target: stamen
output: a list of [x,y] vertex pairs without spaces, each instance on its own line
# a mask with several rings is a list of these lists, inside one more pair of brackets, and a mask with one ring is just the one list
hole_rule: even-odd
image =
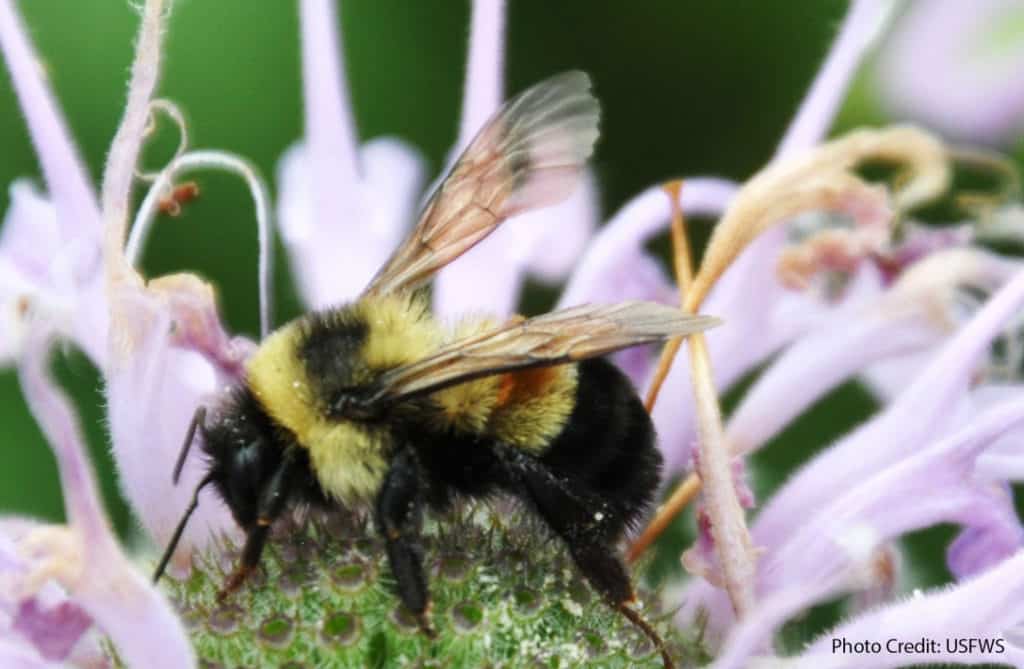
[[[712,533],[719,556],[726,589],[738,617],[742,616],[754,606],[755,555],[742,508],[737,497],[730,464],[730,456],[725,440],[710,360],[703,334],[690,335],[689,345],[691,373],[698,423],[700,454],[698,466],[700,478],[710,482],[705,492]],[[680,287],[680,301],[684,312],[693,312],[688,293],[693,281],[693,270],[679,203],[681,182],[666,184],[665,190],[671,199],[672,217],[672,236],[676,274]],[[680,508],[678,500],[673,507],[663,508],[630,551],[630,558],[635,559],[664,528],[675,514],[674,508]],[[681,342],[674,340],[666,345],[647,402],[648,408],[653,407],[661,384],[667,375]],[[683,496],[692,498],[698,487],[691,484]],[[678,490],[673,498],[681,497]]]
[[142,13],[135,58],[133,63],[125,112],[110,148],[102,182],[101,207],[104,220],[104,257],[108,284],[131,277],[140,280],[123,254],[128,222],[133,177],[144,137],[144,131],[150,115],[150,100],[159,78],[162,37],[169,3],[165,0],[146,0]]
[[177,158],[163,170],[148,192],[139,210],[125,249],[125,256],[130,267],[137,267],[142,249],[159,208],[161,195],[180,174],[189,171],[203,169],[219,169],[239,175],[247,182],[255,207],[259,249],[258,272],[258,283],[261,338],[270,333],[271,313],[270,285],[272,277],[271,214],[269,193],[266,185],[254,166],[244,159],[228,152],[209,150],[188,152]]
[[[670,199],[671,215],[670,225],[675,273],[680,293],[680,305],[684,307],[686,293],[693,279],[692,259],[685,228],[685,222],[681,211],[680,200],[683,184],[681,179],[664,184],[663,189]],[[683,338],[674,338],[665,345],[645,400],[645,407],[649,414],[653,408],[665,380],[681,345]]]
[[182,210],[183,205],[199,197],[200,191],[198,184],[194,181],[187,181],[173,187],[170,192],[160,199],[158,203],[158,208],[160,213],[165,214],[171,217],[176,217],[180,215]]
[[[179,130],[179,143],[171,162],[183,155],[188,147],[188,134],[187,125],[183,114],[178,106],[172,101],[165,99],[158,99],[150,101],[146,128],[143,131],[143,138],[147,138],[155,132],[156,120],[155,112],[162,111],[172,120]],[[144,172],[136,169],[135,176],[142,180],[152,182],[158,178],[163,170]]]
[[986,214],[1001,206],[1020,200],[1022,192],[1021,176],[1014,161],[994,151],[978,147],[961,147],[949,147],[949,155],[953,162],[981,172],[989,173],[998,180],[998,186],[991,192],[967,191],[956,194],[954,200],[958,207],[971,215],[977,216]]
[[[699,271],[687,296],[687,309],[696,311],[718,279],[747,245],[760,234],[791,219],[800,213],[817,210],[846,212],[861,221],[893,216],[890,207],[898,214],[933,199],[945,191],[949,183],[950,173],[947,150],[936,138],[911,126],[890,128],[857,130],[798,156],[771,163],[746,182],[714,230]],[[873,158],[907,165],[907,178],[889,195],[851,173],[854,167]]]
[[754,607],[754,581],[756,573],[756,555],[746,523],[745,514],[738,498],[732,474],[731,456],[725,440],[710,359],[704,336],[700,332],[690,337],[688,344],[690,354],[691,376],[698,422],[699,450],[697,473],[705,484],[704,491],[707,514],[711,521],[711,532],[720,561],[725,586],[738,619],[742,617]]

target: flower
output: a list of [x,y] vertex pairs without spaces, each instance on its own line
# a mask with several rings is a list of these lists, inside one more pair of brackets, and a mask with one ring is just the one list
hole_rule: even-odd
[[102,510],[73,409],[45,371],[48,358],[49,339],[37,332],[30,338],[18,372],[29,404],[52,446],[62,478],[68,526],[46,526],[32,522],[5,522],[0,531],[0,606],[4,612],[0,658],[6,666],[58,666],[47,664],[72,660],[77,666],[107,666],[96,632],[109,636],[121,658],[131,666],[165,667],[171,669],[195,666],[194,653],[176,614],[158,590],[141,575],[122,552]]
[[939,0],[926,3],[913,3],[899,21],[879,57],[876,76],[881,101],[897,117],[919,121],[955,138],[1003,145],[1013,143],[1024,131],[1024,82],[1019,75],[1024,63],[1024,35],[1021,6],[1004,0],[985,0],[968,5],[954,0]]
[[11,205],[4,216],[0,247],[0,364],[9,364],[17,358],[26,333],[26,323],[32,312],[52,320],[62,333],[72,338],[97,364],[101,364],[105,353],[106,312],[101,306],[102,289],[99,252],[100,216],[97,201],[53,98],[38,72],[38,62],[11,2],[0,3],[0,46],[25,114],[49,189],[49,199],[26,180],[17,181],[10,186]]
[[282,236],[290,254],[302,297],[311,308],[322,308],[354,298],[401,239],[414,214],[424,179],[424,166],[418,152],[396,138],[379,138],[359,148],[348,97],[333,2],[329,0],[303,0],[300,5],[305,125],[305,139],[288,150],[278,165],[280,192],[278,216]]
[[[53,100],[34,65],[37,61],[9,1],[0,4],[0,39],[42,162],[54,205],[18,184],[4,233],[4,249],[14,269],[22,273],[26,292],[10,296],[29,305],[19,317],[18,327],[30,334],[34,322],[45,322],[81,346],[104,373],[113,448],[123,490],[144,526],[158,542],[167,541],[177,522],[178,509],[186,506],[191,491],[173,485],[170,476],[185,429],[198,402],[239,377],[242,362],[252,344],[228,337],[218,320],[212,288],[185,274],[144,283],[121,250],[127,217],[127,196],[148,117],[160,49],[152,42],[164,17],[159,7],[150,11],[141,34],[150,38],[140,45],[125,123],[113,147],[104,183],[104,206],[98,210]],[[193,546],[205,546],[212,534],[234,529],[230,515],[210,498],[184,539],[175,565],[186,569]],[[183,479],[186,486],[198,479],[198,462],[185,468]],[[101,263],[102,244],[108,245]],[[144,231],[144,219],[136,229]]]
[[[338,304],[356,296],[410,228],[422,193],[424,164],[416,151],[397,138],[377,138],[358,148],[344,79],[339,36],[332,30],[336,22],[332,3],[327,0],[305,0],[300,4],[305,102],[305,139],[288,150],[278,166],[281,193],[278,218],[306,304],[314,308]],[[479,310],[505,317],[513,312],[527,271],[553,283],[566,275],[595,225],[598,205],[592,177],[587,176],[573,194],[559,205],[516,216],[457,262],[441,271],[434,284],[434,311],[446,317]],[[503,66],[504,2],[476,1],[473,6],[468,63],[459,136],[448,163],[452,163],[503,100]]]

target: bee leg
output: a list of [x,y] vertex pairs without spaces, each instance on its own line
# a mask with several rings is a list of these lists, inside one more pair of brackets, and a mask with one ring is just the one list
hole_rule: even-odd
[[217,602],[222,603],[243,584],[246,579],[255,569],[259,562],[262,551],[266,541],[269,525],[256,525],[248,531],[240,562],[238,566],[217,595]]
[[239,588],[258,565],[272,523],[283,511],[287,503],[293,479],[292,475],[298,463],[297,450],[294,446],[286,450],[281,463],[264,486],[259,499],[255,525],[248,529],[240,563],[218,594],[217,601],[222,603],[228,596]]
[[430,604],[426,578],[422,565],[422,552],[417,540],[420,532],[421,504],[419,469],[411,449],[401,450],[394,458],[376,500],[376,523],[385,540],[389,564],[402,602],[416,618],[422,632],[432,638],[437,636],[429,620]]
[[606,507],[600,498],[570,479],[560,477],[522,453],[509,449],[503,449],[499,456],[520,488],[518,492],[527,499],[549,527],[564,540],[579,570],[612,607],[637,627],[660,650],[665,669],[674,669],[675,665],[657,631],[631,606],[637,599],[624,564],[617,552],[616,543],[624,528],[621,517]]

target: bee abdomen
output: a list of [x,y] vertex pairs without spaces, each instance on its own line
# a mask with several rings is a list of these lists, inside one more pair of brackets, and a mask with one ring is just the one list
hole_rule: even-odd
[[552,469],[563,473],[575,483],[583,485],[607,501],[609,520],[623,527],[636,523],[652,502],[659,480],[662,458],[656,447],[655,431],[649,416],[627,377],[610,362],[600,357],[578,363],[578,381],[573,411],[561,432],[539,458]]

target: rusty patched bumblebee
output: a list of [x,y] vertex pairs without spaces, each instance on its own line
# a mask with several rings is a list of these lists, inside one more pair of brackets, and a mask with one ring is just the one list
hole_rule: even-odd
[[673,308],[645,302],[581,306],[503,323],[477,318],[447,329],[431,316],[422,286],[441,268],[461,255],[513,214],[558,202],[570,193],[598,135],[599,107],[585,73],[567,72],[540,83],[506,103],[482,129],[429,200],[417,225],[354,302],[300,317],[268,336],[247,363],[245,380],[214,409],[197,409],[175,472],[175,481],[197,430],[209,466],[155,573],[159,579],[205,484],[212,484],[247,535],[239,565],[220,593],[227,596],[257,566],[272,523],[292,504],[372,506],[400,598],[428,634],[430,600],[417,537],[423,505],[442,511],[456,498],[479,498],[499,493],[516,496],[564,542],[581,572],[604,598],[643,630],[665,652],[660,638],[630,605],[635,594],[615,544],[652,502],[661,466],[652,423],[627,378],[602,356],[617,350],[700,331],[717,323],[713,318],[686,315]]

